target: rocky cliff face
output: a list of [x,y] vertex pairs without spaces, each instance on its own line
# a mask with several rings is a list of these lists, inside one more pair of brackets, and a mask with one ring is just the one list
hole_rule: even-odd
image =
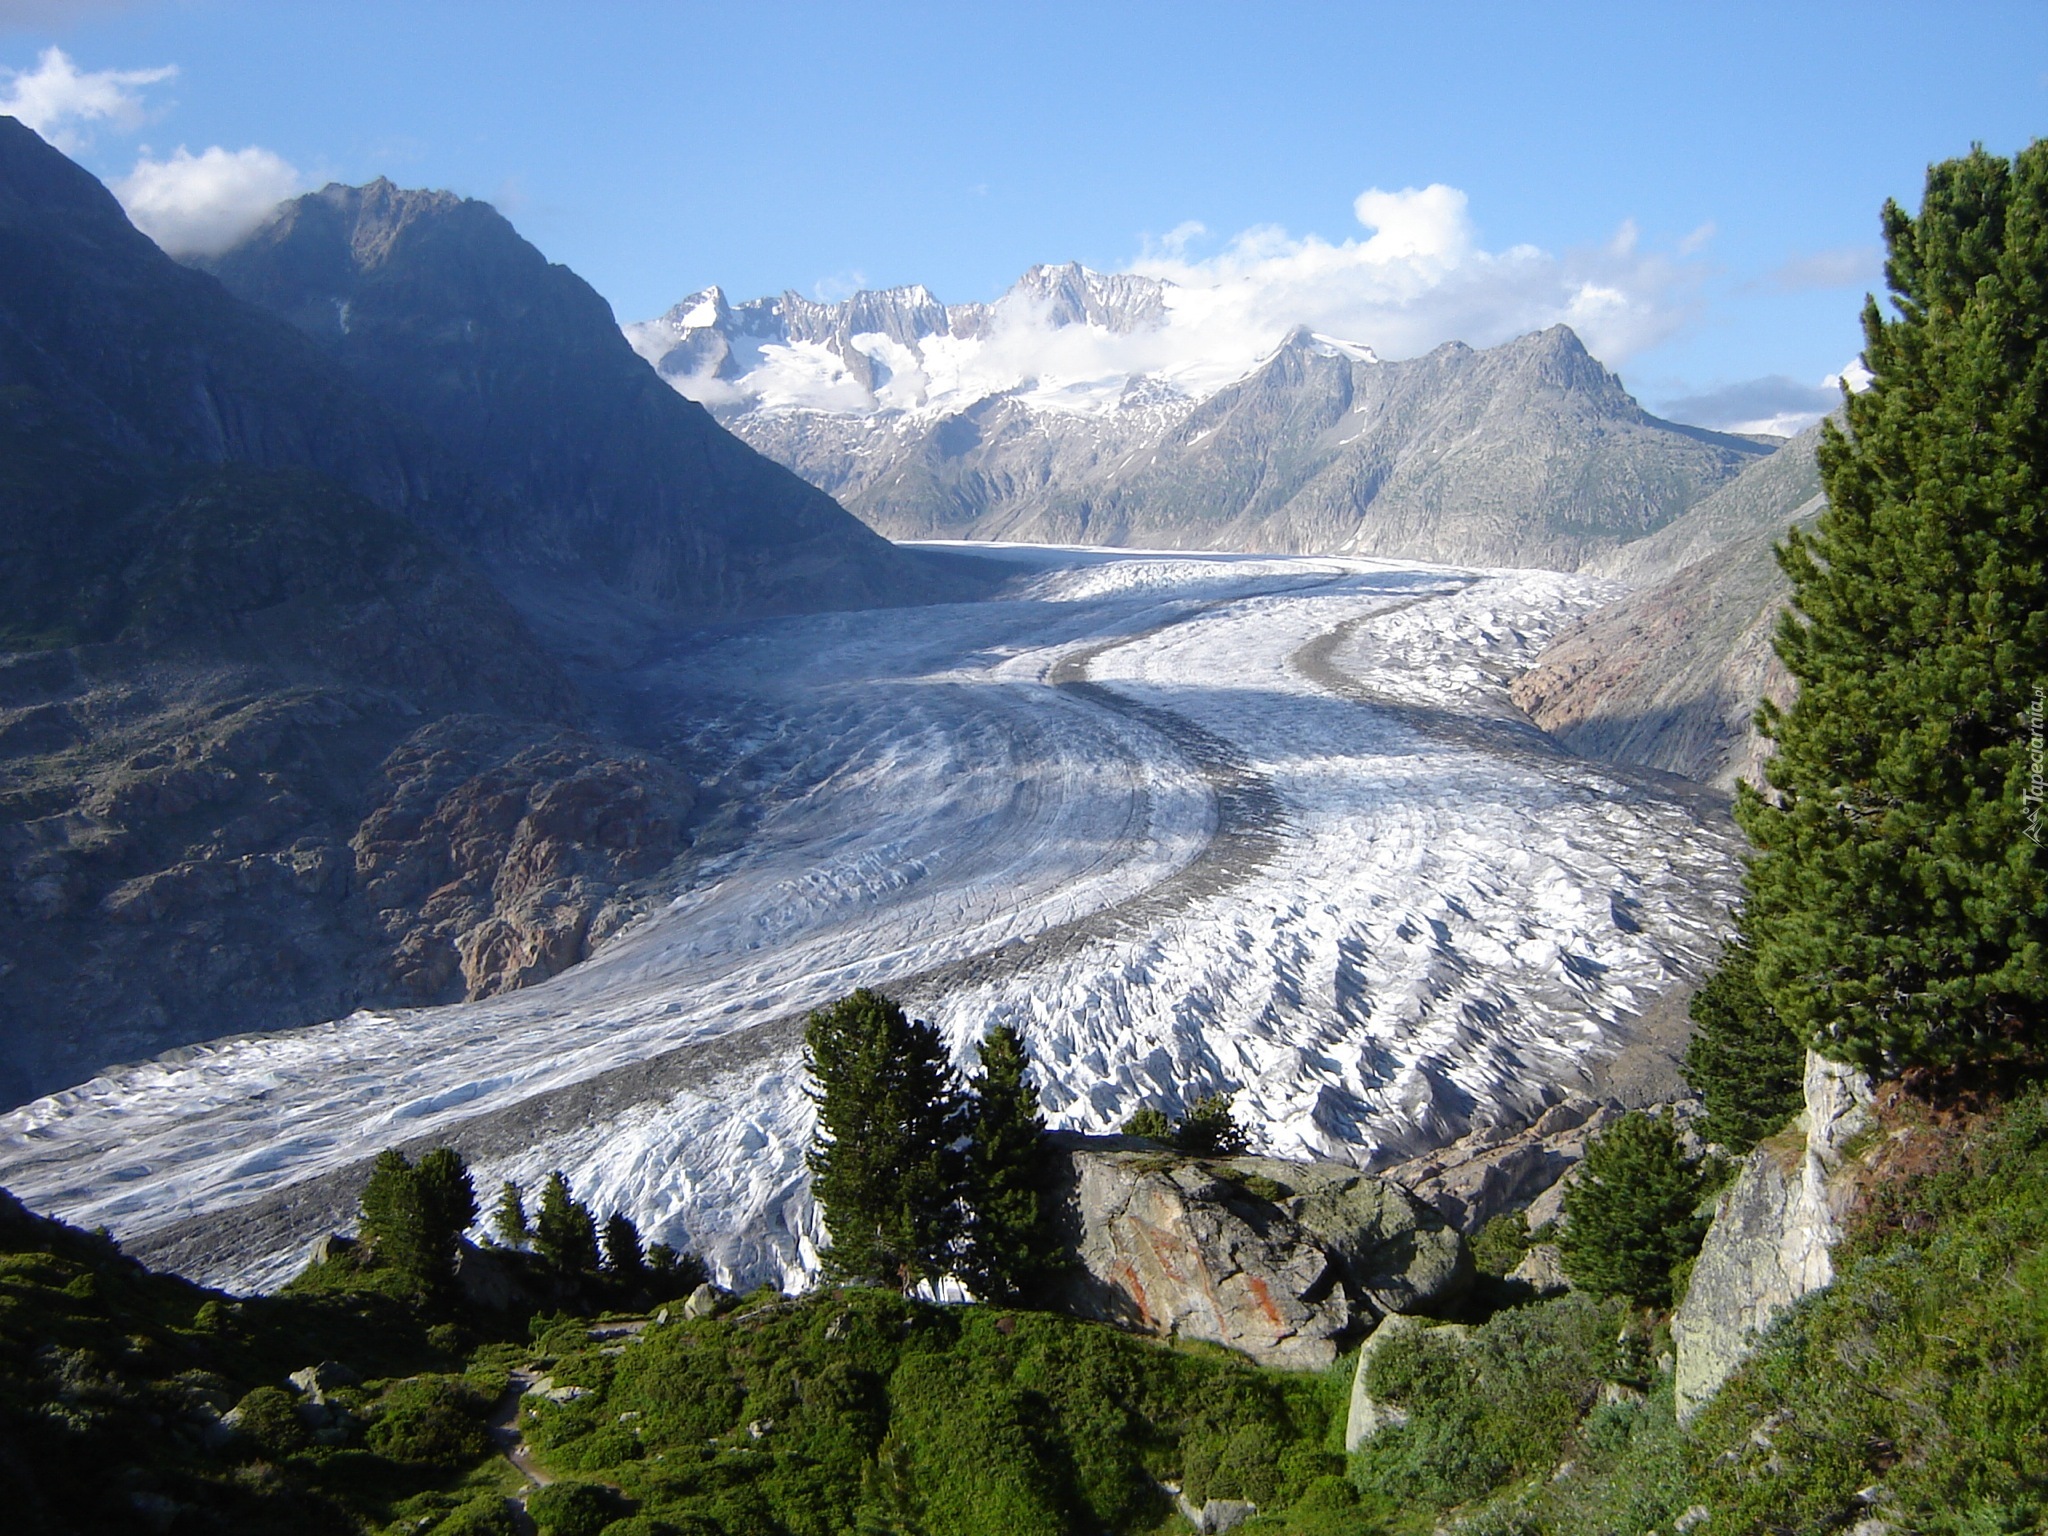
[[1461,1237],[1436,1214],[1391,1184],[1342,1165],[1255,1158],[1196,1160],[1129,1139],[1069,1137],[1062,1202],[1067,1240],[1079,1261],[1056,1301],[1066,1311],[1166,1336],[1207,1340],[1241,1350],[1263,1363],[1291,1369],[1322,1369],[1334,1361],[1341,1343],[1382,1314],[1425,1312],[1454,1300],[1471,1281],[1471,1263]]
[[13,121],[0,119],[0,839],[0,1100],[9,1104],[84,1079],[103,1066],[224,1034],[335,1017],[362,1003],[437,1002],[537,980],[575,961],[625,914],[632,884],[674,856],[694,793],[674,768],[589,733],[577,691],[498,586],[425,530],[462,513],[441,495],[470,481],[301,334],[162,256],[93,179]]
[[994,306],[942,306],[923,288],[862,295],[828,308],[789,296],[732,307],[713,289],[628,332],[676,386],[704,400],[739,434],[893,536],[1036,539],[1188,548],[1347,551],[1469,563],[1574,565],[1661,526],[1767,450],[1755,443],[1650,418],[1564,326],[1480,352],[1454,343],[1412,360],[1384,363],[1366,347],[1297,329],[1264,358],[1165,361],[1176,296],[1171,284],[1071,267],[1036,268]]
[[360,188],[333,186],[290,203],[241,245],[208,264],[232,293],[287,320],[379,401],[425,430],[475,487],[469,506],[436,525],[451,543],[493,563],[522,565],[556,586],[591,581],[613,595],[688,619],[906,602],[955,583],[947,570],[889,547],[814,488],[732,438],[698,406],[669,390],[623,339],[604,300],[567,268],[551,264],[488,204],[376,182]]
[[1804,1079],[1804,1108],[1796,1129],[1763,1143],[1750,1154],[1736,1180],[1717,1200],[1713,1221],[1672,1324],[1676,1347],[1676,1400],[1681,1421],[1696,1413],[1753,1348],[1755,1339],[1786,1306],[1833,1280],[1831,1250],[1840,1237],[1840,1222],[1854,1195],[1858,1164],[1850,1156],[1852,1140],[1872,1125],[1870,1079],[1859,1071],[1808,1053]]
[[1543,729],[1580,754],[1655,768],[1728,789],[1740,778],[1759,783],[1768,745],[1756,733],[1752,717],[1760,700],[1789,704],[1794,687],[1772,650],[1771,638],[1790,589],[1775,560],[1774,547],[1792,524],[1809,522],[1821,508],[1816,460],[1817,427],[1755,465],[1664,529],[1597,558],[1592,569],[1637,584],[1637,590],[1596,610],[1563,632],[1511,689],[1515,702]]

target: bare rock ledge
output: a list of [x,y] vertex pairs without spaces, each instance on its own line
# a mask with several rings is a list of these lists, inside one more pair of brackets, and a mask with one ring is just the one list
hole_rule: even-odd
[[1389,1182],[1342,1164],[1249,1157],[1197,1159],[1139,1139],[1059,1136],[1067,1160],[1060,1209],[1067,1242],[1078,1260],[1055,1303],[1075,1314],[1162,1336],[1211,1341],[1241,1351],[1263,1365],[1315,1371],[1333,1364],[1342,1346],[1387,1313],[1431,1313],[1455,1301],[1472,1282],[1472,1263],[1462,1235],[1430,1207]]

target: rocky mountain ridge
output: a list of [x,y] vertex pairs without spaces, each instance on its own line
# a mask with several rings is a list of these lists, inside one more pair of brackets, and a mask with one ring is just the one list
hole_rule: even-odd
[[381,180],[362,187],[331,186],[288,203],[238,246],[205,264],[234,295],[287,321],[394,415],[418,425],[462,472],[470,492],[458,514],[436,518],[434,532],[499,571],[509,590],[545,617],[560,609],[565,591],[588,590],[592,606],[623,605],[686,621],[901,601],[970,587],[952,569],[888,546],[810,485],[736,441],[693,403],[665,387],[624,341],[604,300],[567,268],[551,264],[489,205],[443,192],[407,191]]
[[922,287],[863,293],[829,307],[792,295],[734,306],[716,289],[701,291],[656,320],[626,327],[635,346],[680,390],[706,402],[727,426],[894,537],[1041,540],[1182,548],[1365,553],[1465,563],[1573,566],[1667,523],[1769,448],[1650,417],[1562,325],[1481,351],[1453,342],[1417,359],[1383,362],[1369,347],[1297,328],[1261,357],[1191,359],[1169,338],[1182,295],[1168,282],[1071,266],[1034,268],[994,305],[944,306]]

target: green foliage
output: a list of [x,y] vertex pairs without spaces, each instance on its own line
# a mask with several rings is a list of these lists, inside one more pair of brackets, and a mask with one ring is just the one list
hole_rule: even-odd
[[544,1182],[539,1209],[534,1223],[533,1246],[542,1259],[563,1275],[595,1275],[601,1267],[595,1219],[587,1206],[573,1199],[567,1179],[557,1170]]
[[555,1378],[592,1389],[574,1402],[529,1406],[529,1440],[546,1462],[621,1485],[646,1515],[680,1528],[775,1533],[862,1531],[983,1532],[1152,1531],[1165,1513],[1157,1481],[1190,1478],[1209,1491],[1254,1490],[1278,1508],[1342,1466],[1325,1448],[1343,1411],[1348,1374],[1319,1378],[1261,1371],[1220,1352],[1184,1353],[1104,1327],[1045,1314],[920,1305],[884,1289],[854,1288],[723,1319],[654,1326],[615,1358],[589,1346],[556,1362]]
[[1472,1238],[1470,1248],[1475,1268],[1479,1274],[1500,1279],[1519,1264],[1532,1244],[1525,1212],[1515,1211],[1491,1217]]
[[953,1146],[963,1130],[965,1102],[954,1084],[945,1044],[932,1025],[908,1019],[899,1005],[878,993],[863,988],[807,1018],[807,1064],[818,1115],[817,1138],[808,1156],[813,1190],[832,1238],[826,1264],[833,1275],[908,1286],[948,1272],[958,1231],[963,1169]]
[[368,1447],[392,1461],[452,1472],[489,1454],[489,1443],[485,1423],[490,1403],[459,1377],[424,1376],[395,1383],[382,1397],[366,1437]]
[[1626,1115],[1590,1140],[1579,1174],[1564,1195],[1565,1224],[1558,1242],[1562,1264],[1575,1285],[1600,1296],[1621,1295],[1658,1308],[1671,1304],[1673,1268],[1697,1254],[1708,1220],[1696,1210],[1708,1190],[1707,1171],[1686,1159],[1673,1126],[1666,1117],[1637,1112]]
[[532,1233],[520,1188],[515,1182],[509,1180],[502,1182],[500,1194],[491,1214],[491,1232],[498,1242],[508,1248],[516,1249],[525,1247],[531,1239]]
[[1214,1157],[1241,1156],[1251,1151],[1249,1137],[1236,1120],[1233,1109],[1233,1096],[1228,1094],[1212,1094],[1199,1099],[1173,1128],[1172,1143],[1177,1149],[1197,1156]]
[[1688,1084],[1702,1096],[1707,1113],[1701,1127],[1706,1138],[1741,1152],[1782,1127],[1800,1105],[1804,1047],[1764,998],[1756,982],[1756,953],[1740,933],[1724,946],[1716,969],[1690,1001],[1690,1017],[1695,1027],[1684,1058],[1683,1073]]
[[1881,1069],[1952,1063],[2037,1047],[2048,994],[2048,884],[2040,844],[2039,803],[2029,799],[2048,650],[2048,141],[2032,144],[2010,162],[1978,150],[1930,168],[1919,216],[1886,204],[1887,277],[1897,317],[1866,306],[1864,359],[1875,377],[1868,391],[1845,399],[1848,434],[1828,429],[1819,452],[1828,505],[1812,535],[1790,534],[1780,559],[1793,584],[1794,611],[1781,623],[1776,648],[1801,690],[1789,712],[1765,707],[1758,720],[1779,747],[1767,773],[1777,802],[1747,790],[1736,811],[1756,850],[1749,866],[1747,911],[1761,993],[1794,1033],[1831,1054]]
[[1353,1458],[1352,1477],[1370,1506],[1385,1512],[1417,1504],[1441,1508],[1475,1499],[1531,1472],[1547,1473],[1566,1453],[1576,1430],[1615,1373],[1615,1338],[1629,1317],[1624,1303],[1573,1294],[1499,1313],[1461,1342],[1447,1331],[1423,1329],[1396,1335],[1375,1348],[1367,1364],[1367,1383],[1376,1400],[1403,1406],[1409,1419],[1374,1436]]
[[645,1264],[640,1234],[635,1224],[622,1213],[615,1212],[606,1219],[603,1229],[603,1253],[604,1269],[621,1278],[636,1278],[644,1274]]
[[[374,1379],[445,1368],[412,1292],[330,1291],[292,1287],[274,1297],[231,1298],[143,1268],[105,1240],[30,1215],[0,1193],[0,1488],[9,1536],[93,1536],[153,1529],[158,1498],[179,1506],[182,1525],[227,1536],[288,1531],[295,1536],[352,1536],[444,1474],[390,1461],[352,1435],[340,1445],[331,1423],[316,1438],[284,1378],[310,1362],[339,1359]],[[237,1406],[241,1433],[222,1438],[210,1426]],[[339,1396],[366,1418],[372,1393],[348,1388]]]
[[608,1527],[628,1513],[618,1497],[607,1489],[589,1483],[562,1482],[536,1489],[527,1499],[526,1506],[542,1536],[602,1536]]
[[[1869,1208],[1834,1255],[1838,1278],[1782,1315],[1749,1358],[1685,1431],[1675,1424],[1667,1378],[1644,1403],[1602,1403],[1583,1415],[1556,1451],[1575,1468],[1559,1480],[1534,1463],[1521,1480],[1495,1484],[1485,1504],[1466,1504],[1458,1528],[1542,1536],[1640,1536],[1699,1506],[1710,1513],[1692,1526],[1693,1536],[1750,1536],[1754,1533],[1846,1531],[1873,1517],[1892,1529],[1950,1536],[2040,1530],[2048,1512],[2048,1292],[2048,1087],[2037,1086],[1977,1124],[1906,1124],[1911,1164],[1931,1171],[1878,1184]],[[1571,1416],[1570,1402],[1522,1405],[1531,1422]],[[1476,1379],[1465,1402],[1473,1413],[1501,1389],[1493,1379]],[[1354,1470],[1370,1504],[1377,1473],[1363,1456]],[[1600,1330],[1587,1329],[1581,1371],[1598,1362]],[[1411,1512],[1421,1531],[1441,1517],[1419,1503]],[[1501,1315],[1532,1319],[1559,1302]],[[1554,1361],[1541,1374],[1570,1376]]]
[[1121,1126],[1122,1135],[1148,1139],[1163,1142],[1170,1142],[1173,1134],[1173,1122],[1163,1111],[1154,1106],[1144,1106],[1135,1111]]
[[987,1300],[1004,1301],[1036,1295],[1062,1262],[1062,1244],[1053,1223],[1052,1197],[1056,1165],[1021,1037],[1006,1024],[993,1027],[982,1045],[980,1071],[970,1086],[971,1140],[968,1152],[967,1199],[970,1212],[965,1275],[974,1292]]
[[1123,1123],[1121,1134],[1164,1142],[1182,1152],[1205,1157],[1227,1157],[1244,1155],[1250,1151],[1249,1136],[1235,1119],[1232,1094],[1211,1094],[1198,1099],[1185,1116],[1176,1121],[1154,1106],[1141,1107]]
[[312,1435],[299,1414],[297,1401],[291,1392],[276,1386],[266,1385],[255,1388],[240,1400],[233,1411],[237,1435],[255,1452],[273,1461],[310,1449]]
[[461,1157],[450,1148],[438,1148],[424,1154],[416,1166],[396,1149],[379,1153],[360,1198],[360,1235],[375,1260],[423,1292],[445,1291],[453,1280],[458,1241],[478,1214],[471,1179]]

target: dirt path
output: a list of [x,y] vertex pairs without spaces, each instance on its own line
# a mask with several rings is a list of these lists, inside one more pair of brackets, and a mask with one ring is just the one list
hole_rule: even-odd
[[535,1463],[518,1427],[518,1410],[524,1395],[538,1378],[534,1372],[514,1369],[505,1392],[495,1406],[488,1422],[488,1437],[502,1456],[521,1476],[527,1485],[521,1492],[508,1496],[507,1505],[515,1527],[523,1536],[535,1536],[538,1527],[525,1507],[527,1499],[533,1489],[550,1484],[555,1479]]

